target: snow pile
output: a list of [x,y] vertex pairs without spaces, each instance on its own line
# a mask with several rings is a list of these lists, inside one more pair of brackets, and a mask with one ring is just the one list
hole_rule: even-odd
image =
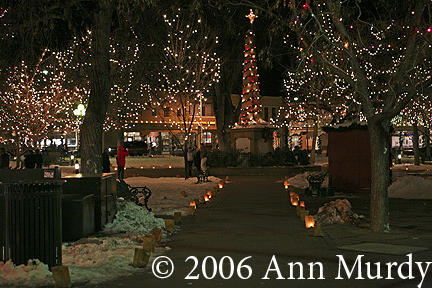
[[338,199],[325,204],[321,207],[320,207],[318,212],[315,216],[315,221],[320,223],[333,224],[343,224],[345,223],[358,225],[362,222],[366,222],[364,216],[360,215],[360,216],[355,213],[351,211],[351,206],[350,202],[346,199],[340,200],[342,199]]
[[25,286],[29,286],[29,283],[37,283],[37,286],[46,285],[52,286],[54,283],[52,276],[52,274],[49,270],[48,265],[43,263],[38,260],[29,260],[27,265],[23,265],[15,266],[11,260],[10,260],[5,263],[1,261],[0,264],[0,286],[9,286],[14,287]]
[[[128,276],[141,270],[134,268],[130,265],[133,261],[134,253],[135,248],[142,248],[142,236],[124,237],[113,237],[91,238],[84,239],[82,244],[75,243],[74,245],[63,247],[63,265],[69,266],[70,277],[73,284],[83,283],[87,286],[92,286],[115,279],[120,276]],[[161,254],[160,251],[165,249],[159,247],[156,254]],[[156,256],[153,254],[150,262]]]
[[153,228],[161,228],[165,226],[165,220],[160,218],[155,218],[154,213],[148,211],[143,207],[129,201],[127,201],[121,198],[118,198],[117,203],[117,208],[118,210],[115,216],[113,223],[109,223],[105,226],[103,231],[106,233],[120,233],[151,234]]
[[391,198],[418,199],[432,199],[432,180],[426,179],[416,176],[405,176],[400,178],[391,185],[388,189],[388,197]]
[[[310,175],[317,175],[321,173],[319,172],[304,172],[306,173],[299,174],[286,180],[291,185],[294,187],[296,187],[301,189],[305,189],[310,186],[309,185],[307,178]],[[329,177],[325,177],[321,187],[328,187],[328,185]]]
[[[156,178],[142,177],[130,177],[125,179],[126,183],[133,187],[148,187],[152,193],[148,203],[148,207],[151,208],[153,213],[160,215],[173,215],[174,212],[182,212],[183,216],[187,215],[189,207],[190,201],[197,199],[208,191],[216,187],[221,179],[213,176],[209,176],[209,182],[205,182],[196,184],[197,178],[191,178],[188,179],[171,177]],[[187,194],[186,198],[180,193],[184,190]]]

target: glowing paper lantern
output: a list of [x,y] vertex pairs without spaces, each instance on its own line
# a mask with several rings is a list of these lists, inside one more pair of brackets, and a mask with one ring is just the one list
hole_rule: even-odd
[[305,217],[305,222],[306,228],[313,228],[315,224],[315,221],[313,216],[309,215],[308,215],[306,216]]

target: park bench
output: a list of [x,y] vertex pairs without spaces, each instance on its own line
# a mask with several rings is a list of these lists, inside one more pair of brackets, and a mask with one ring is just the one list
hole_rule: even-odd
[[205,172],[200,169],[196,168],[198,167],[193,166],[192,169],[193,173],[197,178],[197,183],[206,182],[211,182],[208,180],[209,172],[208,170],[206,171]]
[[310,186],[305,189],[305,193],[307,197],[325,197],[326,195],[326,189],[321,187],[322,183],[324,182],[325,178],[329,172],[330,171],[326,170],[321,173],[317,174],[312,174],[307,177],[307,178],[309,185]]
[[144,197],[144,205],[146,209],[150,212],[152,208],[148,208],[148,201],[151,195],[152,194],[150,189],[145,186],[143,187],[134,187],[128,184],[123,180],[117,180],[117,197],[121,197],[125,199],[126,200],[136,203],[136,204],[141,206],[140,199],[142,197]]

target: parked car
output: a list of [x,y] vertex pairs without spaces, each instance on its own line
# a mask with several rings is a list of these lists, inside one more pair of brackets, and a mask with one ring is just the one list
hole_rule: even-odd
[[141,156],[148,155],[149,151],[149,148],[146,142],[144,141],[134,141],[132,142],[125,142],[124,144],[124,148],[126,148],[129,153],[130,156]]

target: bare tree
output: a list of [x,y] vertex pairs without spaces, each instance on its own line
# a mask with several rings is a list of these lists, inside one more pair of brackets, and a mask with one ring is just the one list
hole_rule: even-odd
[[[145,90],[147,97],[147,102],[151,109],[159,113],[159,117],[170,132],[172,136],[182,149],[185,157],[188,143],[191,138],[193,131],[201,131],[206,128],[202,123],[202,108],[207,100],[206,95],[210,89],[219,79],[220,67],[220,61],[215,52],[215,48],[218,40],[198,15],[176,8],[171,15],[163,15],[165,37],[157,40],[156,45],[152,48],[155,54],[154,59],[161,59],[161,61],[150,75],[146,78],[148,85]],[[181,131],[185,138],[180,140],[174,131]]]
[[371,211],[370,228],[374,231],[384,231],[389,229],[389,214],[387,189],[389,176],[389,144],[390,122],[417,94],[430,95],[432,80],[429,70],[425,70],[420,63],[431,60],[430,29],[431,23],[429,14],[431,2],[426,0],[414,1],[405,1],[397,5],[383,1],[376,2],[371,6],[358,2],[325,1],[303,2],[291,1],[292,7],[295,17],[291,24],[299,37],[301,45],[319,61],[354,89],[356,98],[361,104],[363,113],[367,121],[371,145],[372,164]]
[[28,147],[36,147],[40,145],[42,140],[50,136],[57,131],[66,131],[74,129],[78,126],[72,114],[73,105],[82,98],[83,94],[77,87],[67,88],[65,70],[62,59],[59,54],[45,50],[36,66],[30,69],[23,61],[20,66],[15,68],[5,85],[4,97],[1,97],[0,102],[2,113],[0,120],[0,125],[3,139],[10,143],[17,158],[17,167],[20,167],[20,155],[23,155]]
[[15,51],[24,51],[33,53],[41,48],[34,44],[42,43],[55,45],[68,40],[72,40],[72,36],[81,37],[86,29],[92,31],[92,43],[90,51],[90,71],[87,75],[89,80],[89,99],[82,127],[81,141],[82,173],[100,173],[102,169],[102,141],[103,127],[106,117],[111,90],[111,83],[109,43],[111,32],[116,29],[122,29],[125,25],[125,16],[134,17],[136,21],[153,1],[149,0],[134,1],[130,0],[100,0],[86,1],[78,0],[65,2],[57,0],[42,1],[36,0],[15,2],[12,10],[19,12],[14,19],[15,25],[8,26],[10,33],[14,32],[15,37],[10,42],[17,47],[26,48]]
[[283,118],[295,119],[297,123],[306,123],[309,121],[313,121],[313,130],[311,156],[310,163],[315,164],[315,149],[319,126],[325,126],[331,123],[336,123],[346,118],[354,116],[359,105],[352,101],[353,96],[352,91],[337,75],[333,75],[329,70],[318,63],[312,58],[303,54],[303,49],[299,46],[298,53],[301,60],[300,64],[294,67],[293,72],[288,71],[284,80],[287,97],[283,107],[284,111],[281,116]]
[[431,10],[432,2],[428,0],[419,0],[390,2],[381,0],[372,2],[323,0],[309,1],[296,1],[270,0],[254,1],[244,0],[239,2],[224,1],[234,6],[245,5],[262,11],[274,19],[274,24],[269,28],[274,34],[283,33],[291,35],[290,30],[294,32],[298,45],[304,49],[306,55],[312,54],[314,59],[330,69],[331,73],[337,76],[353,89],[354,100],[360,103],[363,114],[368,123],[372,158],[371,216],[370,227],[372,231],[384,231],[389,229],[388,185],[389,181],[389,140],[391,120],[400,113],[412,99],[419,95],[430,95],[432,88],[431,70],[424,67],[430,67],[431,49]]

